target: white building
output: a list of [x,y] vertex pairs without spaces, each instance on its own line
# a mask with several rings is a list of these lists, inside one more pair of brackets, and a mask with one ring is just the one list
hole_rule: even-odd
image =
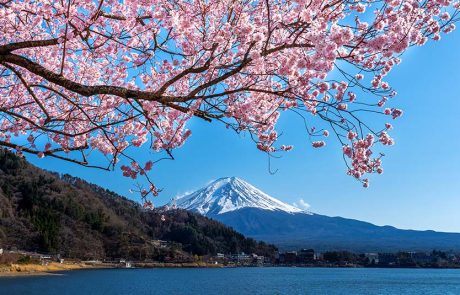
[[378,253],[365,253],[365,257],[368,258],[369,262],[369,263],[374,264],[378,264],[379,262],[379,257]]
[[3,255],[3,250],[4,249],[0,248],[0,255]]

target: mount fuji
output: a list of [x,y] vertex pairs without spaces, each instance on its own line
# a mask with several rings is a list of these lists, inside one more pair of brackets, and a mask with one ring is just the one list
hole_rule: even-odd
[[218,179],[212,182],[207,186],[191,194],[181,197],[176,200],[176,205],[180,208],[197,212],[203,215],[212,216],[226,213],[246,208],[254,208],[276,212],[276,211],[288,213],[307,213],[298,208],[285,203],[268,195],[240,178],[234,177],[227,177]]
[[169,205],[175,204],[179,208],[199,213],[210,218],[220,221],[247,236],[275,244],[282,249],[313,248],[318,251],[337,250],[346,250],[360,252],[375,252],[412,251],[427,251],[435,249],[460,251],[460,234],[429,231],[401,230],[391,226],[377,226],[366,222],[339,217],[332,217],[316,214],[290,205],[270,196],[242,179],[235,177],[227,177],[218,179],[193,193],[176,198]]

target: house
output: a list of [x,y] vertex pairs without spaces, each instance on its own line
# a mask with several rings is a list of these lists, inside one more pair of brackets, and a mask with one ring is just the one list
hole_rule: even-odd
[[153,240],[152,242],[155,247],[162,248],[166,248],[168,246],[168,242],[167,241],[159,240]]
[[40,256],[40,261],[42,265],[47,265],[54,260],[52,258],[50,255],[40,255],[39,258]]

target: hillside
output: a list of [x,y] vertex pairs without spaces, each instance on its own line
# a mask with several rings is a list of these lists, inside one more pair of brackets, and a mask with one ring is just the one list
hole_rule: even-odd
[[[59,253],[64,256],[85,259],[96,259],[121,257],[139,260],[150,259],[162,261],[167,257],[178,258],[193,255],[205,255],[219,252],[226,253],[245,252],[269,256],[274,254],[274,247],[249,239],[216,221],[200,215],[182,210],[171,210],[165,213],[166,221],[161,221],[161,212],[143,210],[139,204],[100,187],[68,175],[60,175],[40,169],[4,150],[0,150],[0,247],[54,253]],[[155,240],[166,240],[170,242],[167,247],[159,247]]]

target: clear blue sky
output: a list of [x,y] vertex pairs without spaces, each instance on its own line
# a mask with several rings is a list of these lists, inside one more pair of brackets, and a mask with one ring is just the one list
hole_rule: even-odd
[[[165,189],[154,202],[158,205],[165,203],[172,197],[201,187],[211,180],[225,176],[239,176],[271,195],[289,203],[297,202],[301,198],[311,205],[311,211],[332,216],[342,216],[371,222],[380,225],[391,225],[404,228],[460,232],[460,67],[460,32],[453,32],[438,43],[432,42],[423,47],[412,48],[404,55],[402,64],[396,67],[387,79],[398,92],[397,103],[405,112],[403,117],[394,122],[395,128],[391,135],[396,139],[396,145],[385,150],[384,168],[385,174],[372,178],[370,189],[365,189],[350,177],[345,175],[345,168],[338,146],[329,142],[326,148],[317,150],[311,149],[300,121],[293,116],[282,116],[279,129],[284,132],[283,143],[295,144],[295,149],[281,158],[272,161],[272,167],[279,170],[272,176],[268,171],[267,156],[257,150],[249,138],[237,135],[220,125],[195,120],[189,126],[194,133],[183,148],[175,151],[176,160],[160,162],[152,172],[152,176],[159,187]],[[40,159],[28,156],[30,160],[40,167],[77,176],[132,198],[138,197],[127,192],[134,185],[130,179],[122,177],[119,170],[111,173],[88,169],[50,159]],[[150,151],[143,150],[146,159]]]

